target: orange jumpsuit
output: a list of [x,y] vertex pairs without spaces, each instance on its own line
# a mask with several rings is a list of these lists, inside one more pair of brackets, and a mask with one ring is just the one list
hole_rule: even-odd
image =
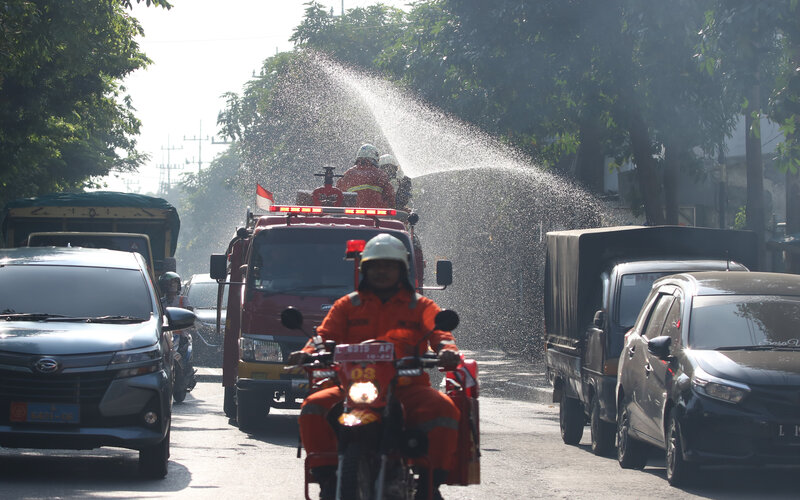
[[337,182],[337,188],[343,191],[358,193],[357,207],[390,208],[395,208],[395,193],[386,173],[373,165],[357,164],[347,170]]
[[[394,343],[396,358],[413,355],[415,347],[434,326],[434,317],[441,310],[431,299],[403,289],[385,303],[369,291],[359,291],[337,300],[317,331],[323,340],[333,340],[340,344],[353,344],[372,339],[385,340]],[[429,438],[428,455],[432,470],[451,470],[454,466],[460,413],[449,397],[431,387],[427,372],[421,376],[407,379],[406,385],[398,384],[395,394],[404,407],[408,426],[424,430]],[[309,395],[303,403],[299,420],[301,438],[308,454],[319,452],[334,452],[330,457],[321,457],[309,465],[313,467],[336,464],[337,439],[333,429],[326,419],[327,412],[344,398],[341,388],[333,387]],[[443,349],[457,350],[452,333],[434,330],[427,340],[416,347],[420,354],[425,352],[429,344],[437,352]],[[303,350],[313,353],[313,346],[307,345]]]

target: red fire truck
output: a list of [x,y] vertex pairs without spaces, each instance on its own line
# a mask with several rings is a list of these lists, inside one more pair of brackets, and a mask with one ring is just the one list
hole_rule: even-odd
[[223,365],[224,407],[226,415],[237,420],[240,429],[252,428],[263,422],[271,408],[299,408],[308,390],[306,376],[302,373],[292,374],[283,368],[290,352],[301,349],[308,339],[303,333],[283,327],[280,320],[280,312],[290,305],[301,310],[308,326],[318,326],[335,300],[355,289],[357,275],[352,261],[345,260],[347,242],[351,240],[368,240],[379,233],[389,233],[403,241],[412,257],[410,275],[419,290],[442,289],[452,282],[452,264],[443,259],[436,263],[437,287],[423,287],[424,262],[413,232],[418,216],[393,209],[348,207],[346,194],[333,187],[333,168],[327,167],[324,185],[310,194],[301,192],[297,199],[307,201],[307,205],[273,205],[267,214],[258,215],[248,212],[246,226],[238,230],[226,253],[211,255],[211,275],[223,286],[230,286],[224,337]]

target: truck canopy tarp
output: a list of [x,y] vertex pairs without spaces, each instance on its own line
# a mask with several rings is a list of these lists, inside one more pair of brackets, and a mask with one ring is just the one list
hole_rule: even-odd
[[740,263],[752,270],[757,270],[757,241],[755,232],[679,226],[625,226],[549,232],[546,239],[547,249],[544,298],[546,331],[548,335],[571,337],[579,335],[585,325],[579,325],[580,318],[591,317],[595,312],[583,310],[592,306],[590,294],[592,280],[599,280],[604,267],[614,261],[653,259],[707,259],[732,260]]
[[107,191],[96,191],[83,193],[53,193],[31,198],[23,198],[11,201],[5,206],[2,226],[3,240],[6,239],[8,222],[6,216],[9,210],[14,208],[37,207],[63,207],[67,206],[82,207],[133,207],[147,209],[160,209],[168,212],[167,224],[174,236],[171,242],[171,253],[174,254],[177,246],[177,237],[180,227],[180,220],[176,209],[168,202],[161,198],[137,194]]

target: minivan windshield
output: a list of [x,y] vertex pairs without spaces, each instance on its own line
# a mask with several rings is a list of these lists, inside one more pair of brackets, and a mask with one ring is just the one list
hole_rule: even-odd
[[24,319],[24,315],[36,314],[74,318],[128,317],[149,320],[153,311],[151,297],[143,273],[139,270],[110,268],[28,264],[0,266],[0,314],[7,319]]
[[698,296],[693,299],[689,329],[689,346],[695,349],[757,348],[800,348],[800,330],[797,325],[800,314],[800,297],[790,296]]
[[[251,269],[248,275],[249,285],[266,293],[340,297],[354,290],[354,263],[345,259],[346,244],[347,240],[367,240],[384,231],[367,229],[291,228],[290,230],[274,229],[263,231],[255,238],[251,260]],[[404,242],[410,253],[410,242],[402,233],[392,233]]]

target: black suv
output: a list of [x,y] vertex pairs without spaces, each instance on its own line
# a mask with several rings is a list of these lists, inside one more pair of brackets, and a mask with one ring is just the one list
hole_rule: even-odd
[[190,311],[170,308],[162,310],[144,258],[136,253],[100,249],[43,247],[0,250],[0,347],[0,446],[14,448],[90,449],[106,445],[139,450],[139,469],[146,478],[163,478],[167,473],[170,437],[172,377],[171,329],[191,327],[195,317]]

